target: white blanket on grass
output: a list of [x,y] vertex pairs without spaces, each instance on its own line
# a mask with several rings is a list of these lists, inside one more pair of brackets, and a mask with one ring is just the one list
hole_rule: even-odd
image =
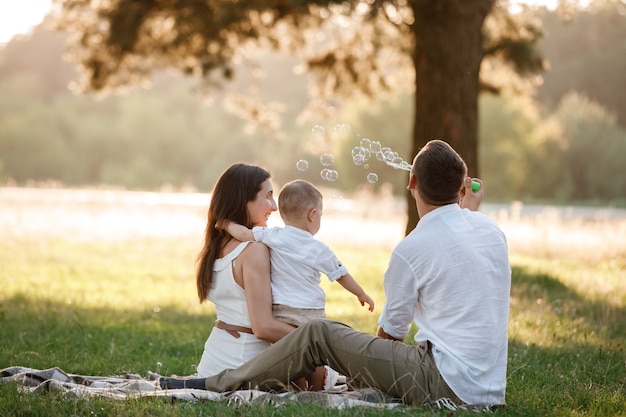
[[[128,374],[120,376],[90,376],[70,374],[57,367],[43,370],[14,366],[2,369],[0,383],[17,383],[21,390],[28,392],[49,391],[59,391],[75,397],[102,397],[120,400],[139,397],[154,397],[174,400],[191,401],[207,400],[212,401],[224,401],[233,405],[252,403],[271,403],[277,406],[291,402],[308,402],[338,409],[344,409],[358,406],[382,408],[402,407],[401,403],[381,401],[382,396],[368,395],[358,391],[328,392],[296,392],[272,393],[256,390],[240,390],[223,393],[194,389],[161,389],[158,382],[160,375],[150,372],[147,379],[135,374]],[[377,397],[378,401],[370,400]]]

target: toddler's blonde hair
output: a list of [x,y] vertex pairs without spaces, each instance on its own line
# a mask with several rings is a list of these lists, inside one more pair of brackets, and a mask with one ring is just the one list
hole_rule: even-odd
[[297,219],[305,215],[312,208],[316,208],[322,203],[323,199],[321,192],[315,186],[309,182],[304,180],[294,180],[284,185],[280,192],[278,200],[278,205],[280,214],[284,221],[293,220]]

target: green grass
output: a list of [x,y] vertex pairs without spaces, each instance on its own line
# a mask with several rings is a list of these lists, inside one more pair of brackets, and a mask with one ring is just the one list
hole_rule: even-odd
[[[0,245],[0,368],[16,365],[40,369],[56,366],[70,373],[92,375],[111,375],[131,373],[147,376],[147,371],[183,375],[191,374],[201,355],[203,345],[215,316],[210,304],[199,305],[195,295],[194,258],[199,246],[196,238],[142,238],[123,240],[79,242],[54,238],[31,237],[1,239]],[[623,349],[626,336],[626,259],[607,259],[591,262],[539,257],[513,257],[513,281],[510,317],[507,409],[495,412],[502,416],[615,416],[625,414],[626,356]],[[234,407],[212,402],[186,403],[143,398],[123,401],[72,398],[51,392],[24,394],[11,384],[0,385],[0,415],[22,416],[41,415],[193,416],[206,415],[229,416],[379,416],[383,411],[366,409],[332,410],[309,404],[295,404],[279,408],[261,405]],[[382,279],[390,248],[364,248],[354,245],[335,247],[340,257],[377,303],[375,313],[370,313],[337,284],[324,284],[328,297],[327,312],[329,317],[345,322],[358,329],[372,333],[384,301]],[[384,410],[385,415],[434,414],[424,410]]]

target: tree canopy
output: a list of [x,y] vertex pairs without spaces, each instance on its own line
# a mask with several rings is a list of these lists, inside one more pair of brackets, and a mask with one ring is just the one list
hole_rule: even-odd
[[[274,0],[270,1],[162,0],[94,2],[87,0],[56,0],[58,28],[74,34],[70,51],[85,71],[81,85],[84,91],[98,91],[137,84],[148,78],[155,69],[170,68],[199,77],[206,87],[214,87],[233,77],[234,64],[242,61],[251,62],[250,57],[257,47],[288,51],[302,57],[303,68],[312,74],[314,80],[311,106],[320,114],[338,97],[372,96],[375,92],[391,88],[414,94],[414,113],[411,155],[415,154],[429,139],[438,138],[448,141],[466,159],[471,175],[478,175],[477,138],[477,102],[479,92],[484,86],[495,92],[500,86],[493,80],[481,80],[481,71],[490,58],[498,59],[490,66],[509,65],[517,74],[541,70],[543,62],[533,46],[542,34],[534,22],[507,13],[508,2],[503,0],[426,0],[320,1]],[[407,231],[417,223],[417,213],[410,203]],[[259,106],[249,106],[248,117],[259,117]]]
[[[272,100],[282,102],[279,137],[229,114],[229,109],[238,111],[241,100],[224,100],[220,97],[211,105],[192,92],[197,81],[193,78],[157,71],[151,88],[140,88],[105,97],[70,94],[66,84],[76,77],[74,66],[62,59],[67,35],[51,32],[44,22],[29,35],[19,36],[0,49],[0,184],[62,184],[66,186],[111,186],[147,190],[163,189],[210,190],[223,168],[238,160],[259,163],[269,168],[278,187],[296,176],[312,181],[331,193],[349,193],[360,190],[405,192],[406,174],[375,160],[358,167],[351,159],[351,152],[362,136],[377,140],[406,156],[412,127],[413,97],[410,93],[377,94],[375,100],[347,100],[338,107],[334,120],[352,126],[351,135],[336,135],[333,120],[322,123],[332,140],[314,141],[310,124],[299,122],[298,115],[307,104],[306,74],[291,71],[298,60],[290,54],[266,52],[255,55],[259,70],[265,75],[261,83],[255,84],[240,63],[236,68],[237,76],[224,90],[241,92],[253,85],[260,95],[254,104]],[[521,200],[525,202],[624,204],[623,157],[626,152],[626,131],[616,123],[615,108],[606,104],[621,100],[621,90],[612,88],[612,101],[596,99],[601,96],[577,76],[583,72],[597,78],[620,80],[626,74],[620,70],[625,57],[614,52],[623,40],[618,31],[596,31],[596,42],[608,47],[583,56],[561,54],[572,42],[561,30],[578,37],[591,18],[591,27],[602,27],[608,13],[600,14],[590,7],[561,23],[545,25],[546,34],[560,42],[544,49],[551,71],[559,72],[559,80],[547,73],[539,90],[565,84],[578,93],[543,101],[519,94],[482,95],[479,104],[479,163],[490,201]],[[335,157],[333,168],[339,172],[339,181],[333,182],[320,178],[321,152],[331,152]],[[544,22],[554,22],[560,11],[535,14]],[[299,158],[310,162],[309,170],[298,171],[295,163]],[[379,176],[374,184],[366,177],[373,172]],[[597,68],[597,58],[606,63],[600,72]]]

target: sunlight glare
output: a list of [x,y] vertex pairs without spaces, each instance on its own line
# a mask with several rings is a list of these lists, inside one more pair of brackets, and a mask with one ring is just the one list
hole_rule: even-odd
[[51,5],[51,0],[21,0],[19,1],[4,1],[0,2],[0,44],[7,43],[17,34],[25,34],[41,22],[50,9]]

